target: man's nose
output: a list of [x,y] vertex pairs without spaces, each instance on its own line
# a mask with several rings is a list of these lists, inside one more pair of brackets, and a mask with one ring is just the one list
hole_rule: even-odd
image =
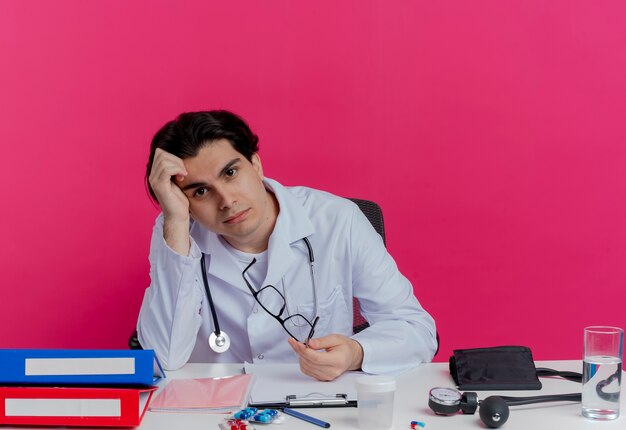
[[225,210],[230,209],[234,207],[236,203],[235,195],[234,192],[227,187],[221,187],[215,189],[219,197],[219,210]]

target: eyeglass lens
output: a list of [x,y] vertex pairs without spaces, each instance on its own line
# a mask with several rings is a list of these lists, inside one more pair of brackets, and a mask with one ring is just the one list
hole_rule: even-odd
[[[283,328],[291,337],[300,342],[307,344],[309,340],[314,334],[316,324],[320,317],[316,317],[312,324],[307,318],[300,314],[289,315],[284,319],[284,315],[286,308],[286,301],[284,295],[273,286],[269,284],[257,291],[255,291],[245,276],[247,271],[256,261],[254,258],[251,263],[242,271],[242,276],[246,284],[257,302],[265,311],[276,319],[280,323]],[[303,342],[295,335],[294,331],[300,331],[301,327],[306,327],[310,328],[307,336]]]

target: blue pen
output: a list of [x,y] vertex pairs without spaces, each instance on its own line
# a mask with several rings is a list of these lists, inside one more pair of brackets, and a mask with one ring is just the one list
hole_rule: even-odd
[[302,420],[319,426],[325,428],[329,428],[330,424],[328,423],[295,410],[287,408],[283,408],[283,412],[288,415],[298,418]]

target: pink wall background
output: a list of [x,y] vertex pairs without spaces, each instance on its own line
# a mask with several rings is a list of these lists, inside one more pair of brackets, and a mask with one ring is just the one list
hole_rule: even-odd
[[382,1],[133,1],[32,1],[0,0],[0,117],[2,180],[0,236],[0,347],[124,348],[148,283],[148,241],[157,209],[151,205],[142,183],[149,142],[156,129],[182,111],[224,108],[243,114],[260,137],[262,159],[267,175],[288,184],[303,184],[340,194],[377,200],[386,214],[389,250],[414,285],[417,296],[437,320],[442,343],[438,360],[446,360],[452,349],[507,344],[531,345],[536,359],[579,359],[583,326],[594,324],[626,326],[626,25],[626,7],[622,1]]

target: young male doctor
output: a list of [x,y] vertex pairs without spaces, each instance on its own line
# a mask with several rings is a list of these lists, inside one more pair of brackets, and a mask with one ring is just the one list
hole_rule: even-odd
[[[241,118],[227,111],[183,113],[159,130],[152,141],[146,176],[150,192],[162,210],[155,223],[150,247],[151,283],[145,294],[138,321],[138,338],[143,347],[154,349],[164,368],[176,369],[188,362],[299,362],[302,372],[320,380],[332,380],[346,371],[357,369],[376,374],[400,371],[432,359],[437,347],[435,323],[414,296],[411,284],[399,271],[382,240],[356,205],[348,200],[307,187],[286,187],[264,175],[258,152],[258,139]],[[357,298],[363,315],[371,326],[356,334],[352,333],[353,297]]]

